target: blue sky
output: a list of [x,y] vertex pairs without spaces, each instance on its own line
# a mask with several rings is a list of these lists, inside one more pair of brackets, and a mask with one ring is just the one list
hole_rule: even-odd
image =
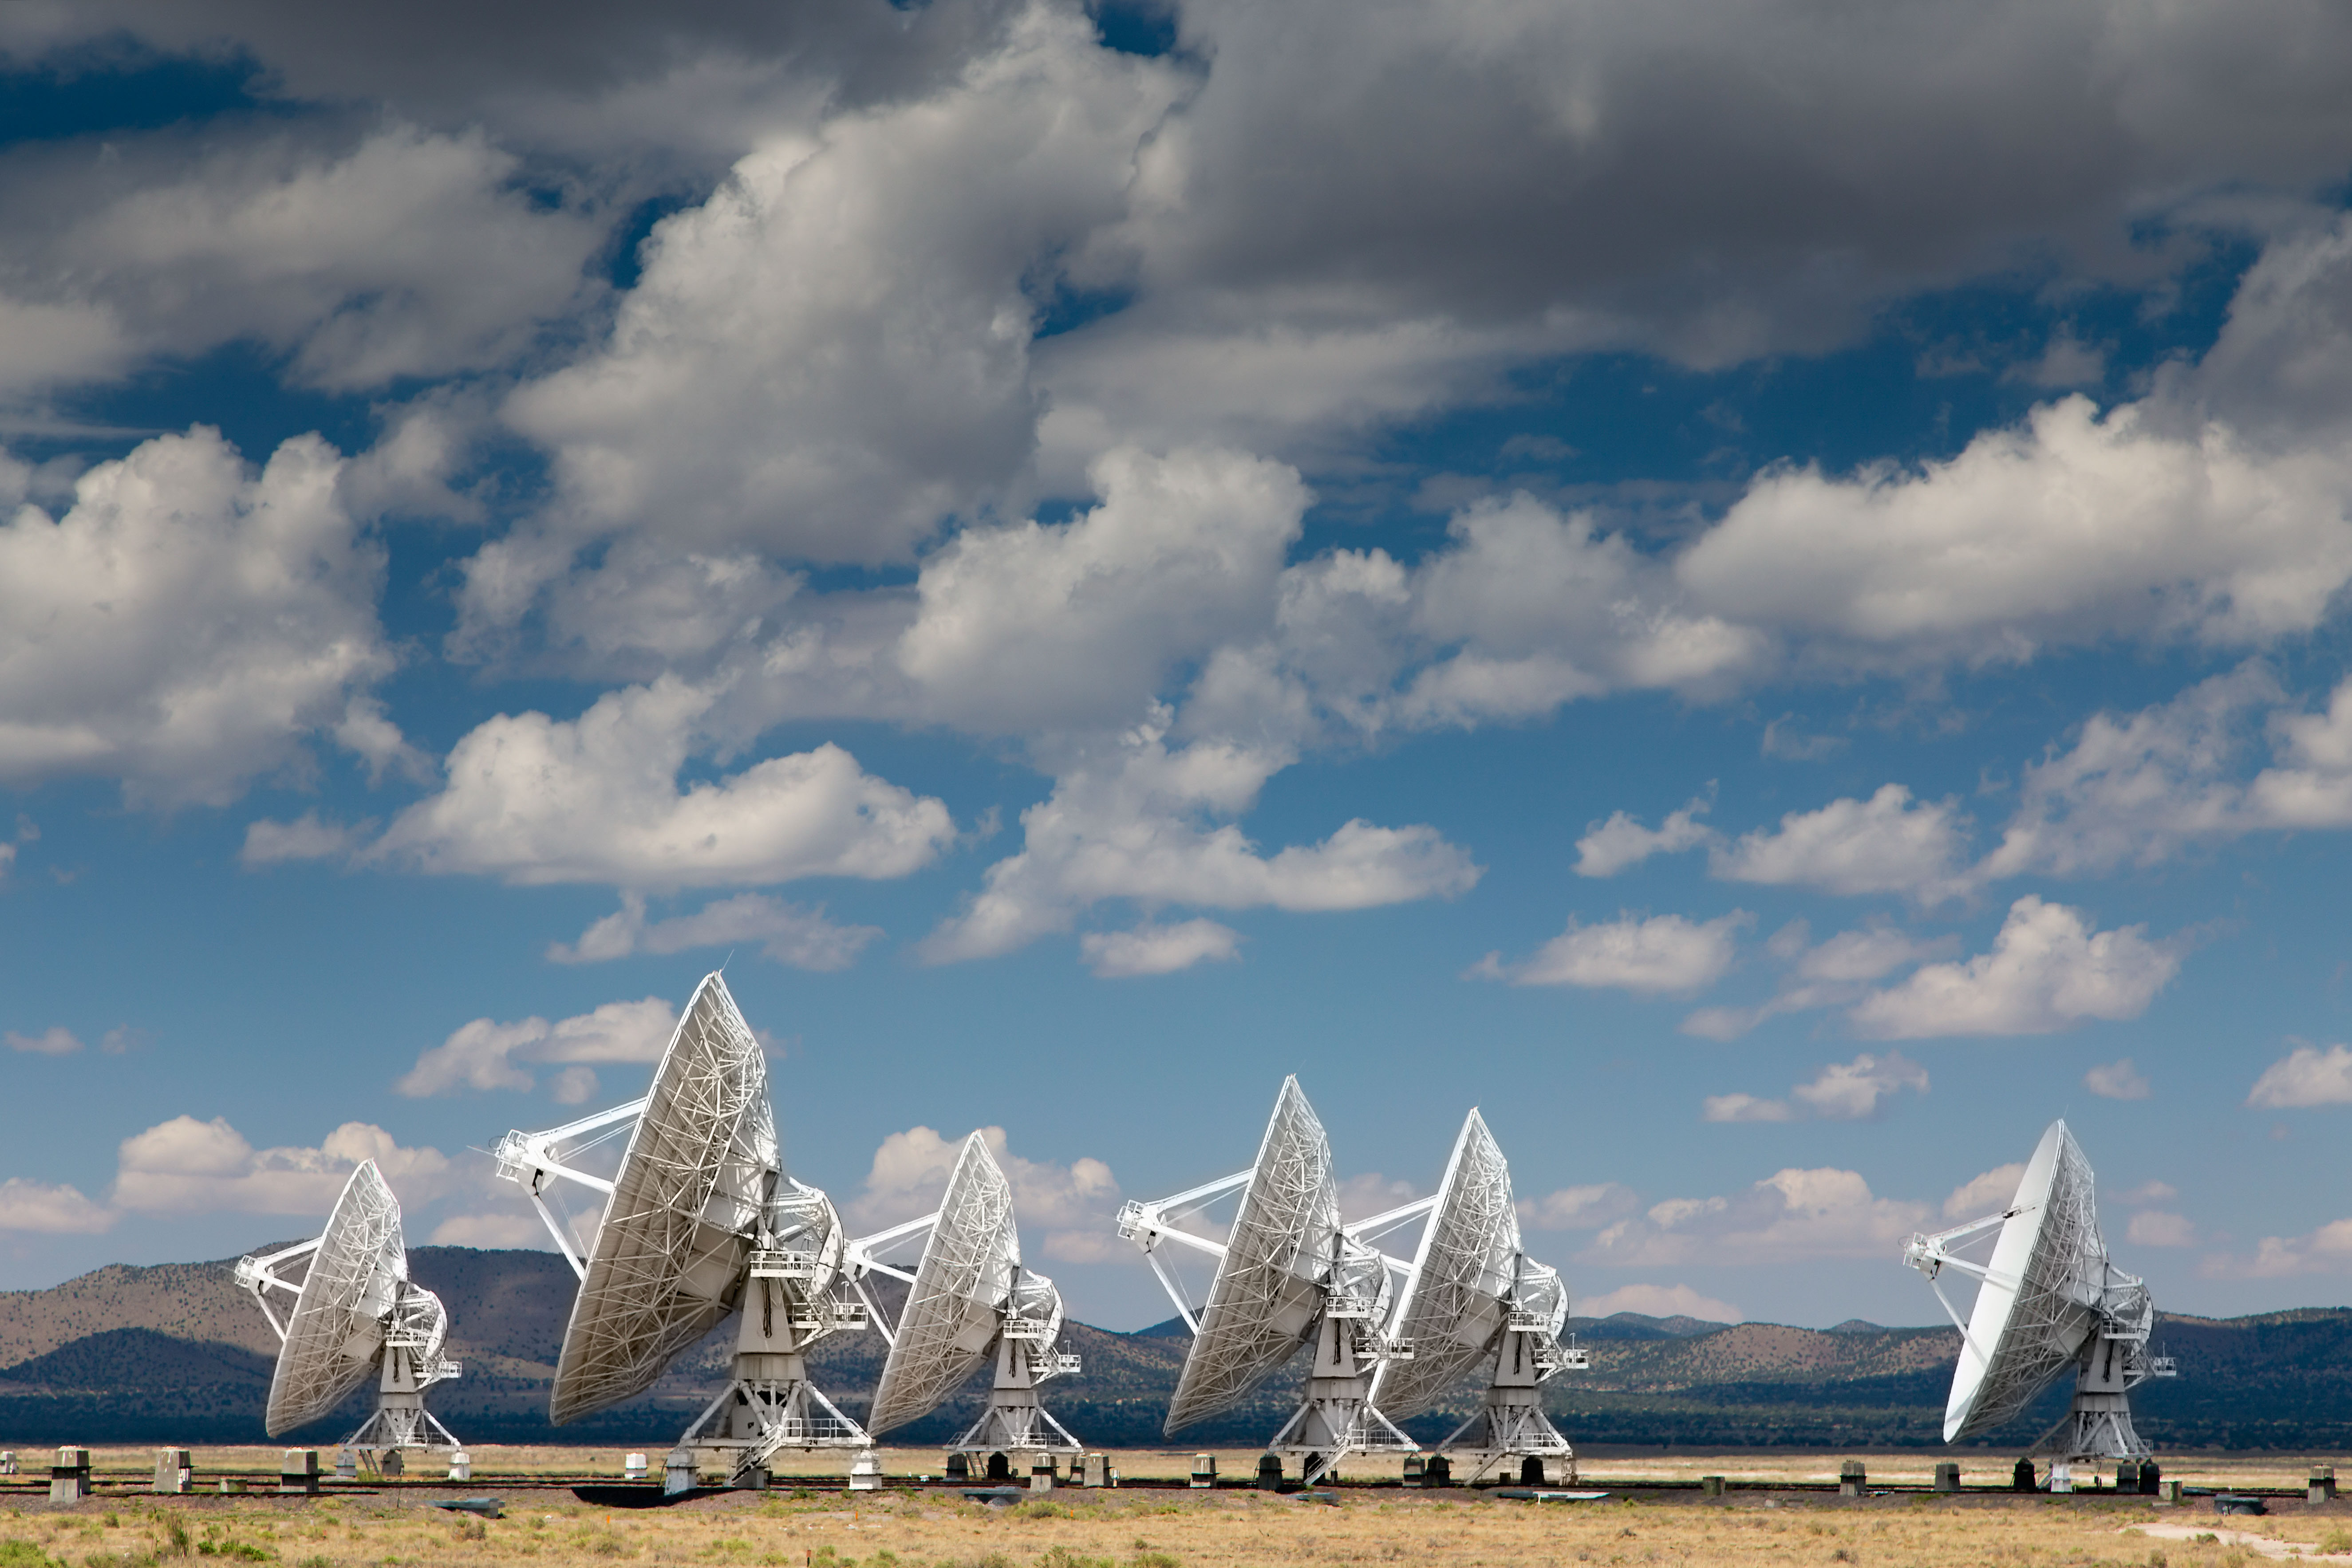
[[709,7],[688,24],[622,6],[424,8],[401,25],[273,5],[106,2],[0,19],[0,1288],[40,1287],[103,1263],[223,1256],[310,1227],[357,1158],[380,1157],[421,1240],[531,1246],[537,1223],[478,1151],[640,1092],[672,1012],[718,964],[771,1049],[789,1161],[864,1224],[923,1211],[967,1131],[1000,1128],[1030,1251],[1087,1321],[1133,1328],[1166,1311],[1108,1217],[1245,1162],[1284,1073],[1300,1074],[1360,1207],[1426,1189],[1474,1103],[1510,1157],[1532,1248],[1565,1270],[1580,1309],[1933,1322],[1901,1239],[1994,1208],[2044,1124],[2064,1114],[2099,1170],[2109,1240],[2168,1309],[2220,1315],[2344,1300],[2352,1244],[2341,1151],[2352,1099],[2343,920],[2352,781],[2344,589],[2352,577],[2352,119],[2340,99],[2352,29],[2321,7],[1893,6],[1858,28],[1797,6],[1045,4]]

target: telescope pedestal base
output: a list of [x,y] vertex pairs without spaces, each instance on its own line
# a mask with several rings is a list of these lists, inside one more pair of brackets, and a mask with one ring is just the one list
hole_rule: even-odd
[[[745,1281],[732,1380],[680,1436],[678,1451],[707,1450],[726,1462],[731,1485],[741,1485],[782,1449],[871,1448],[871,1439],[860,1425],[847,1417],[807,1378],[803,1347],[833,1331],[830,1319],[795,1324],[794,1314],[809,1309],[777,1281],[755,1275]],[[674,1460],[667,1469],[666,1487],[675,1492],[681,1472],[691,1487],[693,1471]]]
[[1084,1448],[1039,1403],[1027,1345],[1006,1337],[1001,1343],[990,1405],[980,1419],[950,1447],[950,1452],[972,1453],[1002,1452],[1081,1453]]
[[710,1452],[725,1461],[732,1484],[740,1484],[751,1472],[766,1468],[769,1460],[782,1449],[865,1449],[872,1447],[870,1437],[803,1377],[746,1377],[739,1375],[679,1437],[679,1449]]
[[457,1448],[464,1446],[420,1403],[397,1405],[387,1398],[368,1421],[343,1440],[341,1447],[366,1456],[379,1451],[405,1449]]
[[1371,1404],[1370,1391],[1376,1362],[1358,1358],[1355,1340],[1357,1320],[1327,1316],[1318,1327],[1316,1358],[1307,1384],[1305,1401],[1268,1444],[1269,1452],[1303,1455],[1302,1481],[1310,1486],[1328,1473],[1349,1453],[1389,1451],[1412,1453],[1420,1448]]
[[1578,1477],[1573,1446],[1550,1424],[1534,1387],[1489,1387],[1486,1409],[1467,1421],[1436,1447],[1439,1452],[1475,1462],[1465,1484],[1483,1479],[1492,1469],[1508,1460],[1559,1460],[1567,1466],[1563,1479],[1572,1484]]
[[814,1385],[805,1381],[749,1380],[738,1378],[679,1438],[679,1448],[714,1453],[726,1462],[731,1484],[740,1484],[751,1472],[765,1469],[774,1455],[785,1449],[866,1449],[873,1445],[862,1427],[839,1411]]
[[[383,1473],[377,1454],[395,1455],[402,1449],[462,1448],[460,1441],[425,1407],[425,1390],[455,1371],[454,1362],[433,1369],[431,1375],[413,1346],[395,1343],[385,1353],[376,1410],[363,1425],[342,1441],[341,1448],[358,1455],[370,1470]],[[397,1474],[401,1467],[394,1460],[390,1473]]]
[[2063,1461],[2083,1458],[2141,1459],[2149,1456],[2153,1448],[2138,1437],[2132,1424],[2126,1391],[2135,1380],[2134,1343],[2105,1334],[2095,1335],[2084,1351],[2069,1414],[2039,1439],[2032,1451]]
[[2125,1395],[2078,1392],[2067,1416],[2045,1433],[2029,1451],[2058,1460],[2097,1459],[2137,1460],[2151,1457],[2153,1448],[2136,1433]]

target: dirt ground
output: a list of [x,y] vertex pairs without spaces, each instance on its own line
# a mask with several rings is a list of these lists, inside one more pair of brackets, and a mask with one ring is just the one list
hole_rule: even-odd
[[[1736,1485],[1834,1485],[1843,1461],[1860,1458],[1872,1485],[1928,1487],[1937,1464],[1956,1458],[1966,1487],[2005,1486],[2014,1461],[2013,1454],[1916,1449],[1875,1454],[1745,1450],[1727,1453],[1588,1455],[1580,1461],[1580,1486],[1692,1484],[1704,1475],[1720,1475]],[[2314,1465],[2334,1466],[2352,1493],[2352,1456],[2281,1454],[2214,1456],[2159,1455],[2164,1477],[2194,1487],[2301,1489]],[[619,1481],[626,1455],[624,1448],[478,1445],[468,1449],[477,1483],[506,1479]],[[211,1490],[222,1475],[275,1483],[283,1449],[276,1446],[193,1448],[197,1486]],[[1174,1448],[1108,1450],[1120,1478],[1139,1481],[1181,1481],[1190,1478],[1196,1449]],[[153,1474],[154,1448],[91,1448],[94,1472],[103,1483],[145,1488]],[[797,1479],[837,1487],[849,1469],[849,1453],[784,1454],[777,1465],[779,1485]],[[940,1449],[881,1448],[876,1451],[884,1475],[903,1479],[942,1478],[947,1459]],[[1399,1480],[1404,1465],[1401,1456],[1353,1458],[1341,1468],[1342,1479],[1350,1484]],[[1213,1449],[1221,1479],[1246,1479],[1255,1474],[1260,1449]],[[52,1450],[19,1450],[19,1488],[46,1478]],[[446,1464],[412,1454],[404,1479],[411,1483],[442,1479]],[[650,1442],[642,1450],[657,1475],[667,1446]],[[332,1470],[335,1449],[320,1448],[321,1469]],[[5,1507],[5,1481],[0,1479],[0,1507]],[[1564,1485],[1567,1478],[1555,1472],[1550,1484]]]
[[[2055,1498],[1987,1491],[1954,1497],[1894,1490],[1852,1500],[1819,1489],[1849,1456],[1740,1455],[1588,1458],[1580,1489],[1612,1494],[1591,1500],[1522,1501],[1461,1488],[1434,1492],[1372,1485],[1386,1466],[1349,1466],[1349,1485],[1303,1496],[1139,1484],[1108,1491],[1066,1488],[993,1506],[908,1479],[942,1463],[937,1450],[884,1450],[884,1468],[898,1483],[867,1494],[836,1490],[845,1462],[821,1457],[803,1488],[781,1476],[775,1490],[704,1495],[667,1509],[604,1508],[582,1502],[557,1478],[619,1479],[620,1450],[476,1448],[474,1481],[326,1489],[318,1498],[219,1492],[221,1475],[276,1476],[278,1449],[198,1449],[194,1495],[152,1495],[152,1449],[95,1451],[99,1495],[77,1504],[52,1504],[28,1474],[0,1494],[0,1568],[120,1568],[207,1557],[315,1568],[406,1568],[413,1564],[776,1563],[799,1568],[1168,1568],[1433,1562],[1469,1565],[1848,1564],[2015,1568],[2085,1564],[2233,1568],[2273,1559],[2352,1562],[2352,1499],[2313,1508],[2297,1497],[2271,1497],[2267,1516],[2217,1518],[2208,1499],[2171,1507],[2112,1493]],[[2165,1474],[2201,1487],[2301,1486],[2309,1458],[2173,1458]],[[1177,1479],[1191,1471],[1191,1451],[1127,1451],[1113,1456],[1124,1480]],[[1863,1455],[1873,1485],[1925,1485],[1937,1455]],[[430,1506],[460,1497],[497,1497],[504,1517],[489,1521]],[[1659,1484],[1723,1474],[1733,1487],[1722,1500]],[[2007,1478],[2008,1463],[1962,1461],[1964,1482],[1988,1487]],[[1220,1453],[1225,1477],[1251,1474],[1255,1451]]]

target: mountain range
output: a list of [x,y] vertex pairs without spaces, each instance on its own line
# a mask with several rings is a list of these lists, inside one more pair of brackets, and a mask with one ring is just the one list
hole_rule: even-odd
[[[1622,1314],[1572,1322],[1593,1364],[1548,1385],[1548,1402],[1560,1428],[1583,1448],[1770,1446],[1860,1449],[1939,1445],[1942,1406],[1960,1339],[1956,1330],[1847,1322],[1829,1330]],[[66,1443],[256,1443],[278,1342],[250,1299],[234,1284],[232,1260],[144,1267],[112,1265],[47,1290],[0,1293],[0,1446],[35,1448]],[[464,1376],[431,1396],[439,1416],[467,1440],[665,1447],[725,1378],[734,1336],[730,1322],[683,1354],[646,1395],[561,1430],[548,1426],[545,1403],[575,1284],[567,1265],[551,1253],[423,1246],[409,1252],[413,1277],[441,1295],[452,1316],[448,1354],[465,1362]],[[2144,1385],[2133,1398],[2139,1430],[2162,1448],[2325,1449],[2352,1445],[2352,1310],[2327,1307],[2220,1321],[2163,1314],[2157,1333],[2181,1375]],[[1081,1356],[1082,1373],[1047,1385],[1046,1404],[1085,1442],[1106,1447],[1255,1443],[1289,1414],[1303,1370],[1297,1362],[1233,1411],[1168,1439],[1160,1426],[1190,1340],[1180,1322],[1125,1334],[1069,1323],[1062,1345]],[[811,1352],[812,1376],[852,1416],[862,1415],[886,1349],[877,1333],[827,1338]],[[908,1445],[947,1442],[979,1411],[985,1372],[939,1411],[891,1437]],[[1442,1437],[1477,1406],[1479,1388],[1471,1383],[1406,1428],[1426,1442]],[[1984,1447],[2018,1448],[2064,1408],[2063,1387]],[[327,1445],[365,1418],[370,1391],[299,1437]]]

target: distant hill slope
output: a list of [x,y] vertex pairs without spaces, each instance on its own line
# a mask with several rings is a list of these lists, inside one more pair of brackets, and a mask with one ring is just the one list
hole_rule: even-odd
[[[1549,1384],[1547,1399],[1563,1430],[1581,1445],[1935,1447],[1959,1335],[1950,1328],[1888,1328],[1854,1320],[1826,1330],[1622,1314],[1572,1323],[1595,1364]],[[47,1291],[0,1293],[0,1446],[36,1448],[67,1442],[256,1442],[277,1340],[222,1261],[142,1268],[110,1266]],[[564,1429],[547,1426],[546,1399],[575,1288],[568,1265],[551,1253],[424,1247],[409,1254],[415,1278],[441,1295],[452,1312],[450,1352],[467,1364],[463,1379],[434,1393],[434,1408],[467,1440],[667,1445],[725,1378],[734,1338],[731,1322],[684,1354],[646,1396]],[[2231,1320],[2162,1317],[2158,1336],[2182,1364],[2181,1378],[2144,1385],[2133,1401],[2141,1431],[2161,1446],[2321,1449],[2352,1447],[2352,1309],[2311,1309]],[[1160,1428],[1191,1337],[1175,1320],[1128,1335],[1071,1323],[1064,1343],[1082,1357],[1082,1374],[1047,1385],[1046,1404],[1084,1441],[1108,1446],[1259,1442],[1290,1412],[1304,1370],[1297,1361],[1232,1412],[1168,1438]],[[809,1355],[813,1376],[852,1416],[863,1416],[886,1349],[877,1333],[822,1341]],[[891,1434],[893,1441],[947,1442],[978,1414],[986,1372],[930,1416]],[[1425,1441],[1441,1437],[1478,1405],[1475,1381],[1407,1427]],[[2058,1389],[1987,1447],[2015,1448],[2059,1415],[2066,1396]],[[373,1396],[367,1392],[299,1436],[306,1442],[331,1443],[362,1419]]]
[[249,1299],[233,1283],[231,1261],[148,1266],[110,1265],[46,1290],[0,1292],[0,1368],[47,1353],[73,1340],[115,1328],[142,1327],[190,1341],[226,1343],[274,1356],[278,1341]]
[[0,1375],[0,1391],[13,1396],[110,1394],[124,1391],[173,1393],[197,1384],[214,1384],[260,1396],[266,1394],[273,1371],[273,1359],[236,1345],[184,1340],[144,1328],[123,1328],[85,1336],[44,1354],[12,1365]]

